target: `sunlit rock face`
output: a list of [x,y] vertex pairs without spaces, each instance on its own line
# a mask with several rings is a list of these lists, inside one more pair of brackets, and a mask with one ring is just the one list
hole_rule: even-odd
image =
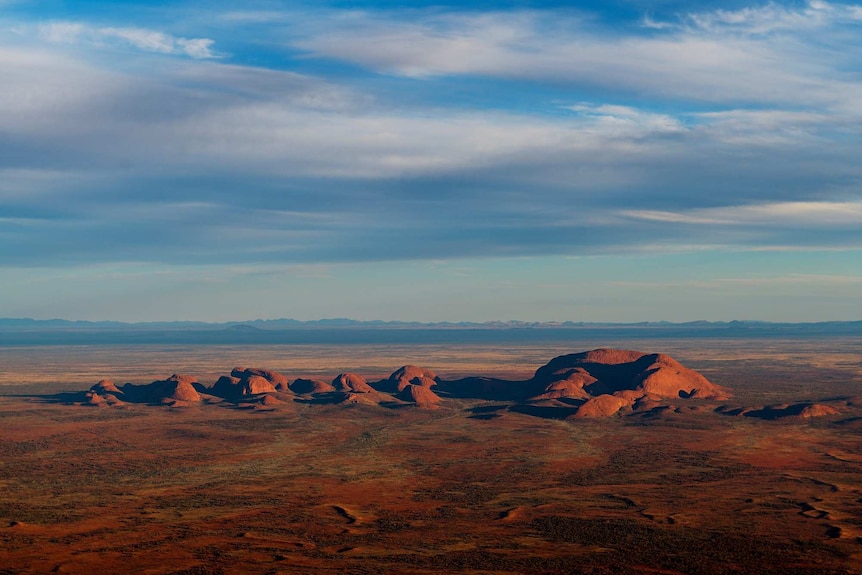
[[537,400],[567,398],[585,400],[577,413],[577,417],[600,417],[612,415],[639,402],[683,398],[726,400],[732,395],[727,389],[712,383],[699,373],[684,366],[669,356],[662,354],[649,354],[631,350],[598,349],[590,351],[559,356],[537,370],[532,381],[534,388],[538,393],[531,398]]

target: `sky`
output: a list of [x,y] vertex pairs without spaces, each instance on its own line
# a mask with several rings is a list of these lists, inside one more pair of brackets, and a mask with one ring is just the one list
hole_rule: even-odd
[[429,321],[523,321],[862,320],[862,5],[855,3],[632,0],[578,2],[260,1],[0,1],[0,316],[130,321],[354,318]]

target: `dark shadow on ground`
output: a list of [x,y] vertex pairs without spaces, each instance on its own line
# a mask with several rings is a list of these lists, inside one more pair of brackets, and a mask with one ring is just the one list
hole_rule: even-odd
[[540,406],[525,404],[517,404],[509,407],[509,411],[547,419],[565,419],[575,414],[578,410],[578,408],[544,406]]

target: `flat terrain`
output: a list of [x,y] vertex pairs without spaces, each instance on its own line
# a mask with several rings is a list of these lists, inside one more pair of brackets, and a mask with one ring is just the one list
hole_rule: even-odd
[[121,382],[146,383],[178,371],[210,383],[236,365],[271,368],[291,377],[327,377],[350,370],[375,380],[410,362],[429,368],[448,380],[472,374],[524,379],[555,355],[606,345],[667,353],[736,393],[731,403],[747,406],[862,395],[862,340],[821,340],[761,340],[617,341],[517,346],[360,346],[48,347],[0,348],[0,573],[466,573],[717,574],[858,574],[862,568],[862,420],[843,414],[807,419],[792,417],[771,420],[725,415],[707,410],[590,420],[546,419],[502,408],[493,402],[446,399],[438,410],[292,403],[260,411],[216,404],[185,408],[131,405],[120,408],[67,405],[64,399],[105,377]]

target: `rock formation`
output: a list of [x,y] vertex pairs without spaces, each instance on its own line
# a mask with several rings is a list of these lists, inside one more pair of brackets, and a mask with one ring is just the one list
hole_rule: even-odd
[[289,386],[290,390],[297,394],[312,394],[329,393],[335,391],[335,388],[329,383],[325,381],[313,379],[308,379],[298,378]]
[[239,398],[242,394],[240,384],[242,380],[238,377],[226,376],[221,376],[210,389],[211,393],[216,396],[227,399],[232,400]]
[[200,385],[195,377],[175,374],[164,380],[160,380],[144,385],[136,385],[129,383],[123,385],[122,390],[123,396],[133,402],[148,403],[159,403],[183,405],[199,402],[202,398],[196,387]]
[[626,399],[614,395],[602,394],[591,398],[581,405],[573,417],[578,418],[584,418],[607,417],[616,414],[619,410],[625,406],[630,405]]
[[354,393],[372,393],[375,391],[362,376],[354,373],[342,373],[334,378],[331,385],[335,390]]
[[285,391],[288,389],[289,379],[284,374],[269,370],[257,368],[244,368],[236,367],[231,372],[231,376],[240,379],[247,379],[253,377],[259,377],[264,379],[271,384],[275,391]]
[[[816,403],[805,402],[792,404],[778,404],[755,407],[741,407],[719,406],[715,411],[724,415],[746,417],[769,420],[787,418],[802,418],[806,419],[814,417],[832,416],[841,413],[841,409],[824,403]],[[846,401],[839,407],[843,408],[850,407],[850,403]],[[836,403],[841,401],[833,399],[832,402]]]
[[274,393],[277,391],[271,382],[263,377],[256,375],[251,375],[240,381],[242,395],[254,395],[270,393]]
[[638,351],[606,349],[598,349],[590,351],[559,356],[537,370],[531,382],[532,388],[538,392],[530,399],[537,400],[566,398],[586,400],[578,412],[577,417],[598,417],[612,415],[624,407],[639,405],[654,407],[657,400],[686,398],[724,400],[730,396],[729,390],[710,382],[698,372],[685,367],[671,357],[661,354],[647,354]]
[[288,391],[288,377],[273,371],[257,368],[238,368],[233,369],[230,376],[221,376],[209,390],[215,396],[234,401],[244,397]]
[[839,410],[831,406],[818,403],[814,403],[803,408],[799,414],[800,418],[806,418],[828,416],[839,414]]
[[[127,384],[119,388],[108,380],[102,380],[91,388],[83,402],[93,405],[110,405],[124,402],[187,405],[203,400],[216,401],[214,396],[234,402],[240,407],[255,406],[271,408],[296,401],[292,394],[306,396],[299,401],[308,404],[363,404],[395,407],[406,402],[424,408],[436,408],[456,398],[510,402],[510,411],[560,419],[568,417],[585,418],[606,417],[622,414],[660,412],[671,406],[675,412],[680,410],[669,402],[704,399],[722,401],[730,396],[729,391],[666,355],[626,350],[597,349],[556,357],[538,369],[530,380],[514,381],[484,377],[471,377],[449,381],[441,380],[433,371],[413,365],[404,365],[385,379],[371,385],[357,373],[341,373],[330,382],[322,380],[299,378],[290,383],[287,377],[274,371],[258,368],[234,368],[229,376],[221,376],[209,389],[202,386],[195,378],[177,375],[143,386]],[[728,415],[745,415],[751,417],[778,417],[789,415],[813,417],[838,413],[832,406],[812,403],[733,410],[695,402],[693,406]],[[692,411],[684,406],[679,413]]]
[[434,393],[429,386],[413,384],[407,384],[397,395],[398,399],[412,403],[421,408],[436,408],[438,404],[443,400]]
[[112,381],[107,379],[101,380],[90,388],[90,391],[96,393],[100,395],[111,394],[122,394],[122,392]]
[[391,393],[400,393],[409,385],[414,385],[429,388],[438,384],[439,380],[438,376],[432,371],[413,365],[405,365],[400,368],[391,374],[389,378],[382,383],[383,391]]

